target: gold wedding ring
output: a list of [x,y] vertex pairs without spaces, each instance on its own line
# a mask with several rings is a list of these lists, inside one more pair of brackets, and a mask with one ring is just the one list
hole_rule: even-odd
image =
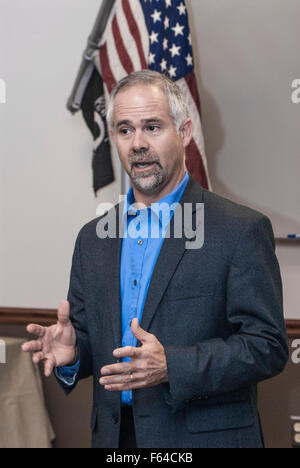
[[134,378],[133,373],[130,374],[131,378],[131,382],[135,381],[134,380]]

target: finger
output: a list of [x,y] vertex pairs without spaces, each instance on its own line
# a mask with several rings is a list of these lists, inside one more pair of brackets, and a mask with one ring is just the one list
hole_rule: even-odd
[[21,348],[22,348],[23,351],[28,352],[37,351],[41,351],[42,347],[42,342],[39,340],[32,340],[34,341],[30,341],[23,344]]
[[33,324],[31,324],[27,326],[26,330],[31,334],[33,334],[39,336],[40,338],[44,337],[44,336],[46,332],[46,328],[39,325]]
[[106,385],[105,384],[104,389],[110,392],[114,392],[129,391],[135,390],[143,388],[147,388],[147,383],[143,380],[145,379],[138,379],[136,376],[134,382],[129,383],[117,384]]
[[117,349],[113,351],[113,356],[117,358],[138,358],[141,352],[140,349],[128,346],[126,347]]
[[51,359],[47,359],[44,364],[44,375],[47,377],[49,377],[51,374],[55,366],[55,362]]
[[132,380],[131,373],[129,373],[125,374],[111,375],[107,377],[102,377],[99,381],[100,385],[107,386],[107,385],[122,384],[126,384],[128,385],[132,383]]
[[124,374],[132,372],[134,370],[131,363],[127,363],[123,363],[110,365],[111,366],[104,366],[100,371],[101,375],[105,376],[109,376],[119,374]]
[[131,323],[131,329],[134,336],[142,343],[146,342],[150,340],[153,340],[153,335],[147,332],[143,329],[140,327],[138,319],[134,319]]
[[59,306],[58,311],[58,322],[63,325],[67,325],[69,321],[70,311],[70,305],[68,301],[62,301]]
[[36,364],[37,364],[44,359],[44,353],[42,352],[38,352],[33,354],[32,361]]

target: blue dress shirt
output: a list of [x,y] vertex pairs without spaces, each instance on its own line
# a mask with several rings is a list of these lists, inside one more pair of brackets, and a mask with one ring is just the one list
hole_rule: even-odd
[[[122,347],[130,346],[135,348],[137,341],[131,332],[130,323],[134,318],[138,318],[140,323],[150,283],[155,266],[177,204],[180,202],[189,180],[189,175],[186,171],[185,177],[173,192],[148,208],[141,210],[136,209],[133,189],[131,187],[125,201],[123,213],[124,229],[124,236],[122,246],[120,277],[122,312]],[[76,362],[76,366],[56,369],[56,375],[68,385],[73,385],[80,364]],[[132,405],[132,391],[122,392],[122,405]],[[168,216],[162,215],[162,203],[175,208],[167,212]],[[131,361],[128,357],[122,361]]]

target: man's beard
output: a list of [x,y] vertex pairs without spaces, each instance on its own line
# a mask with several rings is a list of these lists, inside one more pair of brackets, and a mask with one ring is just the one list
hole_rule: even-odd
[[[160,187],[164,184],[165,180],[165,176],[161,165],[158,156],[154,153],[146,151],[136,151],[129,154],[129,158],[130,170],[129,175],[132,185],[138,190],[142,193],[146,195],[156,193]],[[145,169],[141,174],[136,171],[136,164],[142,164],[144,163],[153,163],[156,165],[148,169],[150,170]]]

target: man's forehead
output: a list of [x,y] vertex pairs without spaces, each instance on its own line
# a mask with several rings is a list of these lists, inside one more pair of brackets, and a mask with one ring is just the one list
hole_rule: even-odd
[[127,115],[143,115],[147,114],[148,118],[151,114],[155,115],[168,114],[169,110],[168,100],[162,90],[156,86],[151,86],[134,86],[120,91],[116,96],[114,108],[114,113],[117,118]]
[[126,102],[124,103],[117,103],[116,101],[115,108],[115,116],[121,116],[125,114],[132,115],[137,114],[146,115],[150,114],[157,115],[163,113],[165,114],[167,110],[162,107],[161,102],[157,101],[150,101],[146,103],[141,103],[140,105],[136,105],[133,103]]

